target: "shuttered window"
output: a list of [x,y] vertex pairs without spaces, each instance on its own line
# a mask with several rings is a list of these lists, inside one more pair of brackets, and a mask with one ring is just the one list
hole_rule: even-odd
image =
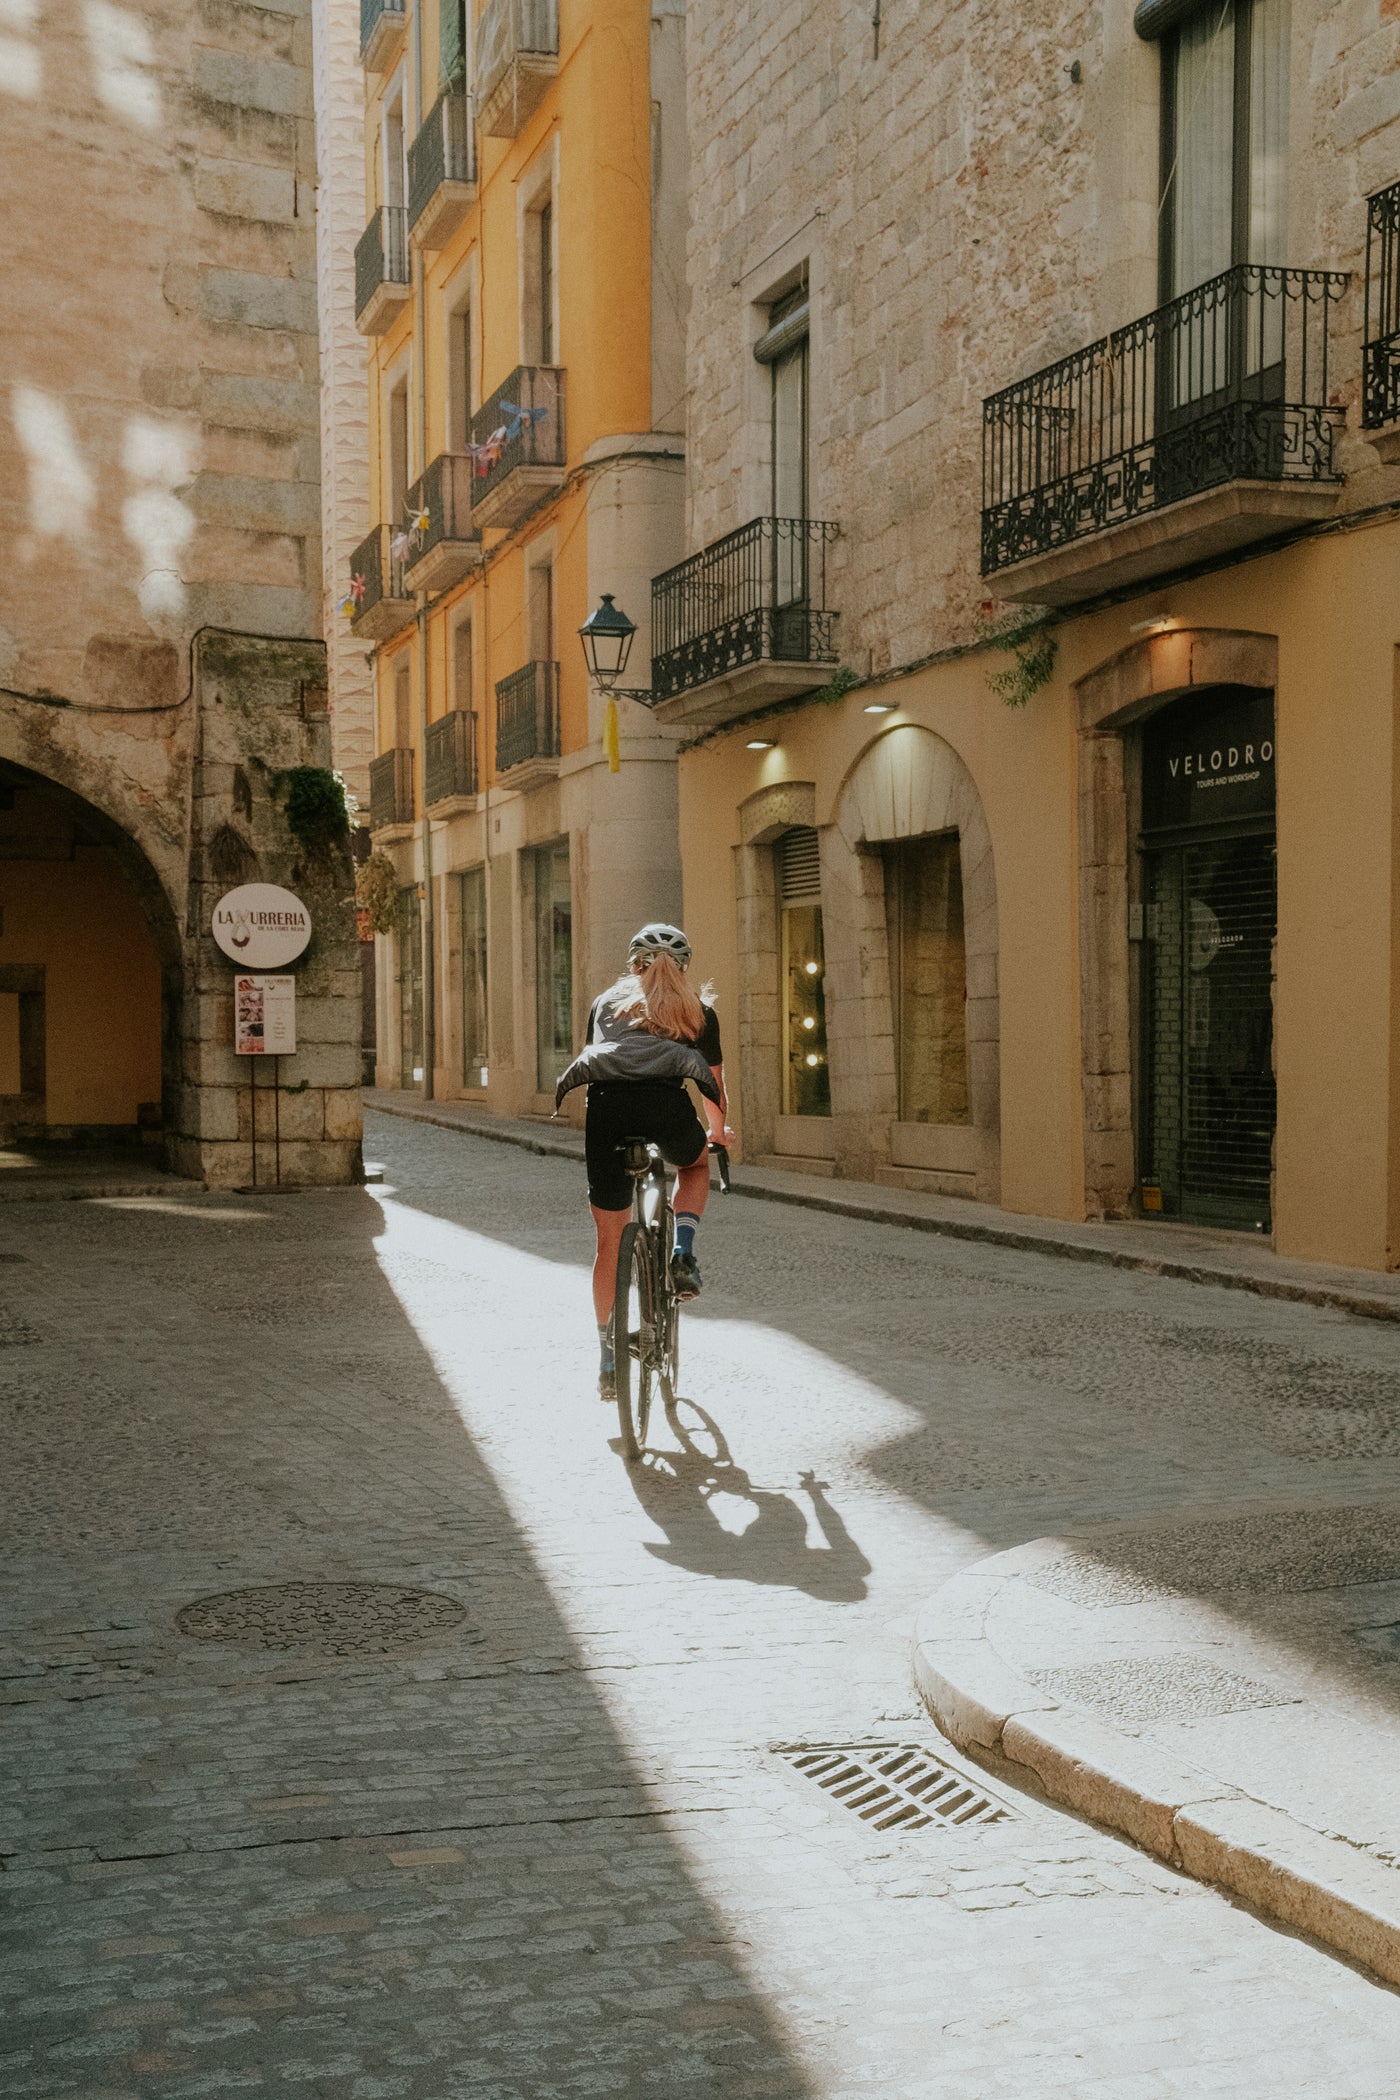
[[809,826],[788,830],[779,843],[779,859],[782,903],[787,905],[820,900],[819,844],[817,831]]

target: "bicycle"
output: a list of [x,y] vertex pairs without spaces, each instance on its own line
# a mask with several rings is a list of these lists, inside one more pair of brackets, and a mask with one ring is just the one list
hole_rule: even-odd
[[[624,1459],[631,1466],[642,1457],[655,1386],[659,1381],[666,1406],[673,1406],[678,1392],[680,1302],[670,1281],[674,1234],[670,1171],[653,1142],[635,1138],[622,1141],[623,1167],[633,1182],[632,1215],[621,1236],[612,1324],[615,1386]],[[708,1151],[716,1157],[722,1193],[730,1189],[729,1155],[725,1146],[711,1142]]]

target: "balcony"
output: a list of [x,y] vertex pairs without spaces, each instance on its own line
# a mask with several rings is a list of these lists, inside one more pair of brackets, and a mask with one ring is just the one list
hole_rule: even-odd
[[836,661],[836,613],[828,605],[828,550],[840,532],[834,523],[763,516],[652,579],[652,689],[655,714],[664,722],[715,726],[777,701],[798,697],[824,685]]
[[558,367],[520,366],[472,418],[474,472],[472,506],[476,525],[510,529],[562,486],[565,476],[565,402],[564,371]]
[[411,287],[407,233],[407,212],[404,206],[385,206],[376,211],[355,247],[356,310],[356,325],[361,334],[380,335],[390,327],[410,297]]
[[477,715],[467,710],[453,710],[428,725],[425,746],[424,775],[424,807],[448,815],[455,808],[474,808],[478,791],[476,748]]
[[1362,428],[1379,434],[1372,440],[1384,460],[1400,460],[1400,428],[1386,428],[1400,424],[1400,182],[1396,183],[1368,198],[1365,328],[1363,355]]
[[354,635],[379,642],[390,638],[412,622],[416,616],[416,606],[406,587],[402,562],[392,554],[390,527],[382,525],[375,527],[351,557],[348,603]]
[[541,102],[557,72],[559,44],[558,0],[489,0],[478,23],[476,81],[479,120],[486,135],[515,138]]
[[531,662],[496,684],[497,708],[496,769],[505,787],[525,789],[556,777],[560,752],[560,724],[557,662]]
[[984,401],[982,569],[1005,599],[1064,605],[1280,534],[1291,526],[1330,515],[1337,503],[1332,444],[1344,412],[1328,402],[1329,313],[1348,281],[1344,275],[1241,264],[1117,332]]
[[408,151],[408,220],[411,239],[420,247],[437,250],[444,246],[462,223],[477,194],[475,127],[470,100],[458,91],[441,94]]
[[445,590],[455,585],[481,561],[481,541],[472,519],[473,459],[467,454],[441,454],[408,492],[406,509],[413,522],[408,531],[409,546],[404,557],[404,585],[409,592]]
[[370,761],[370,825],[372,832],[407,829],[415,820],[413,751],[407,747],[398,747],[385,752]]
[[405,0],[360,0],[360,61],[367,71],[377,73],[385,71],[406,21]]

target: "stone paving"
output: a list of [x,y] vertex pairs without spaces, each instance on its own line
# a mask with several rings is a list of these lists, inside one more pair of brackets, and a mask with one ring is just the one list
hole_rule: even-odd
[[[872,1831],[775,1753],[796,1743],[939,1742],[915,1701],[907,1644],[915,1610],[948,1575],[1004,1545],[1089,1524],[1309,1496],[1327,1508],[1394,1490],[1400,1382],[1392,1331],[1339,1314],[755,1203],[714,1204],[701,1237],[708,1292],[685,1326],[682,1407],[667,1452],[631,1479],[593,1395],[587,1216],[576,1165],[385,1118],[371,1133],[383,1187],[286,1197],[170,1194],[18,1205],[1,1223],[0,1404],[3,1431],[0,2094],[168,2100],[259,2091],[342,2100],[554,2100],[554,2096],[1156,2100],[1221,2093],[1253,2100],[1398,2100],[1400,1996],[1029,1793],[1001,1792],[1016,1815],[992,1828]],[[1310,1430],[1344,1394],[1375,1421],[1362,1443]]]

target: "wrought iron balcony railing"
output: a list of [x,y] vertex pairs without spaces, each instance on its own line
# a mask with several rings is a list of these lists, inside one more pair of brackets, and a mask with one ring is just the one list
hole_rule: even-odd
[[559,0],[488,0],[477,26],[475,86],[484,129],[492,135],[515,136],[540,99],[556,69],[559,46]]
[[[375,639],[394,632],[408,618],[413,618],[414,608],[404,581],[404,563],[392,553],[392,531],[386,524],[374,527],[350,557],[348,610],[357,632],[369,632]],[[392,609],[395,615],[391,624],[384,624]]]
[[496,769],[501,775],[532,760],[554,760],[560,756],[560,719],[558,693],[558,663],[535,660],[497,683]]
[[407,233],[407,212],[404,206],[382,206],[375,212],[356,245],[355,254],[356,322],[363,326],[380,293],[387,287],[395,288],[395,302],[407,297],[411,281]]
[[360,47],[362,63],[369,65],[374,63],[383,47],[405,23],[406,15],[405,0],[360,0]]
[[[509,525],[560,482],[565,464],[565,374],[560,367],[521,365],[473,415],[471,452],[475,464],[472,501],[482,523]],[[515,476],[515,491],[506,489]]]
[[413,823],[415,813],[414,802],[413,753],[409,747],[398,747],[385,752],[370,761],[370,821],[372,830]]
[[840,530],[834,523],[762,516],[652,579],[652,693],[655,700],[665,700],[748,664],[769,660],[805,663],[836,663],[836,614],[827,603],[827,551]]
[[452,710],[427,726],[424,765],[424,805],[429,808],[456,796],[474,796],[478,791],[476,744],[477,716],[472,711]]
[[1363,353],[1362,426],[1376,429],[1400,419],[1400,181],[1368,198],[1366,286],[1366,320]]
[[1347,284],[1346,274],[1239,265],[984,402],[982,572],[989,574],[1231,481],[1324,482],[1334,478],[1333,439],[1344,412],[1328,404],[1328,312]]
[[463,577],[480,560],[480,535],[472,520],[473,459],[466,453],[440,454],[408,492],[405,509],[410,522],[404,535],[408,543],[403,558],[405,580],[411,590],[448,588]]
[[[408,150],[408,224],[417,238],[434,247],[442,236],[439,222],[454,217],[467,206],[464,193],[475,189],[477,178],[475,127],[469,98],[459,91],[441,94]],[[445,191],[454,204],[450,214],[442,209]]]

